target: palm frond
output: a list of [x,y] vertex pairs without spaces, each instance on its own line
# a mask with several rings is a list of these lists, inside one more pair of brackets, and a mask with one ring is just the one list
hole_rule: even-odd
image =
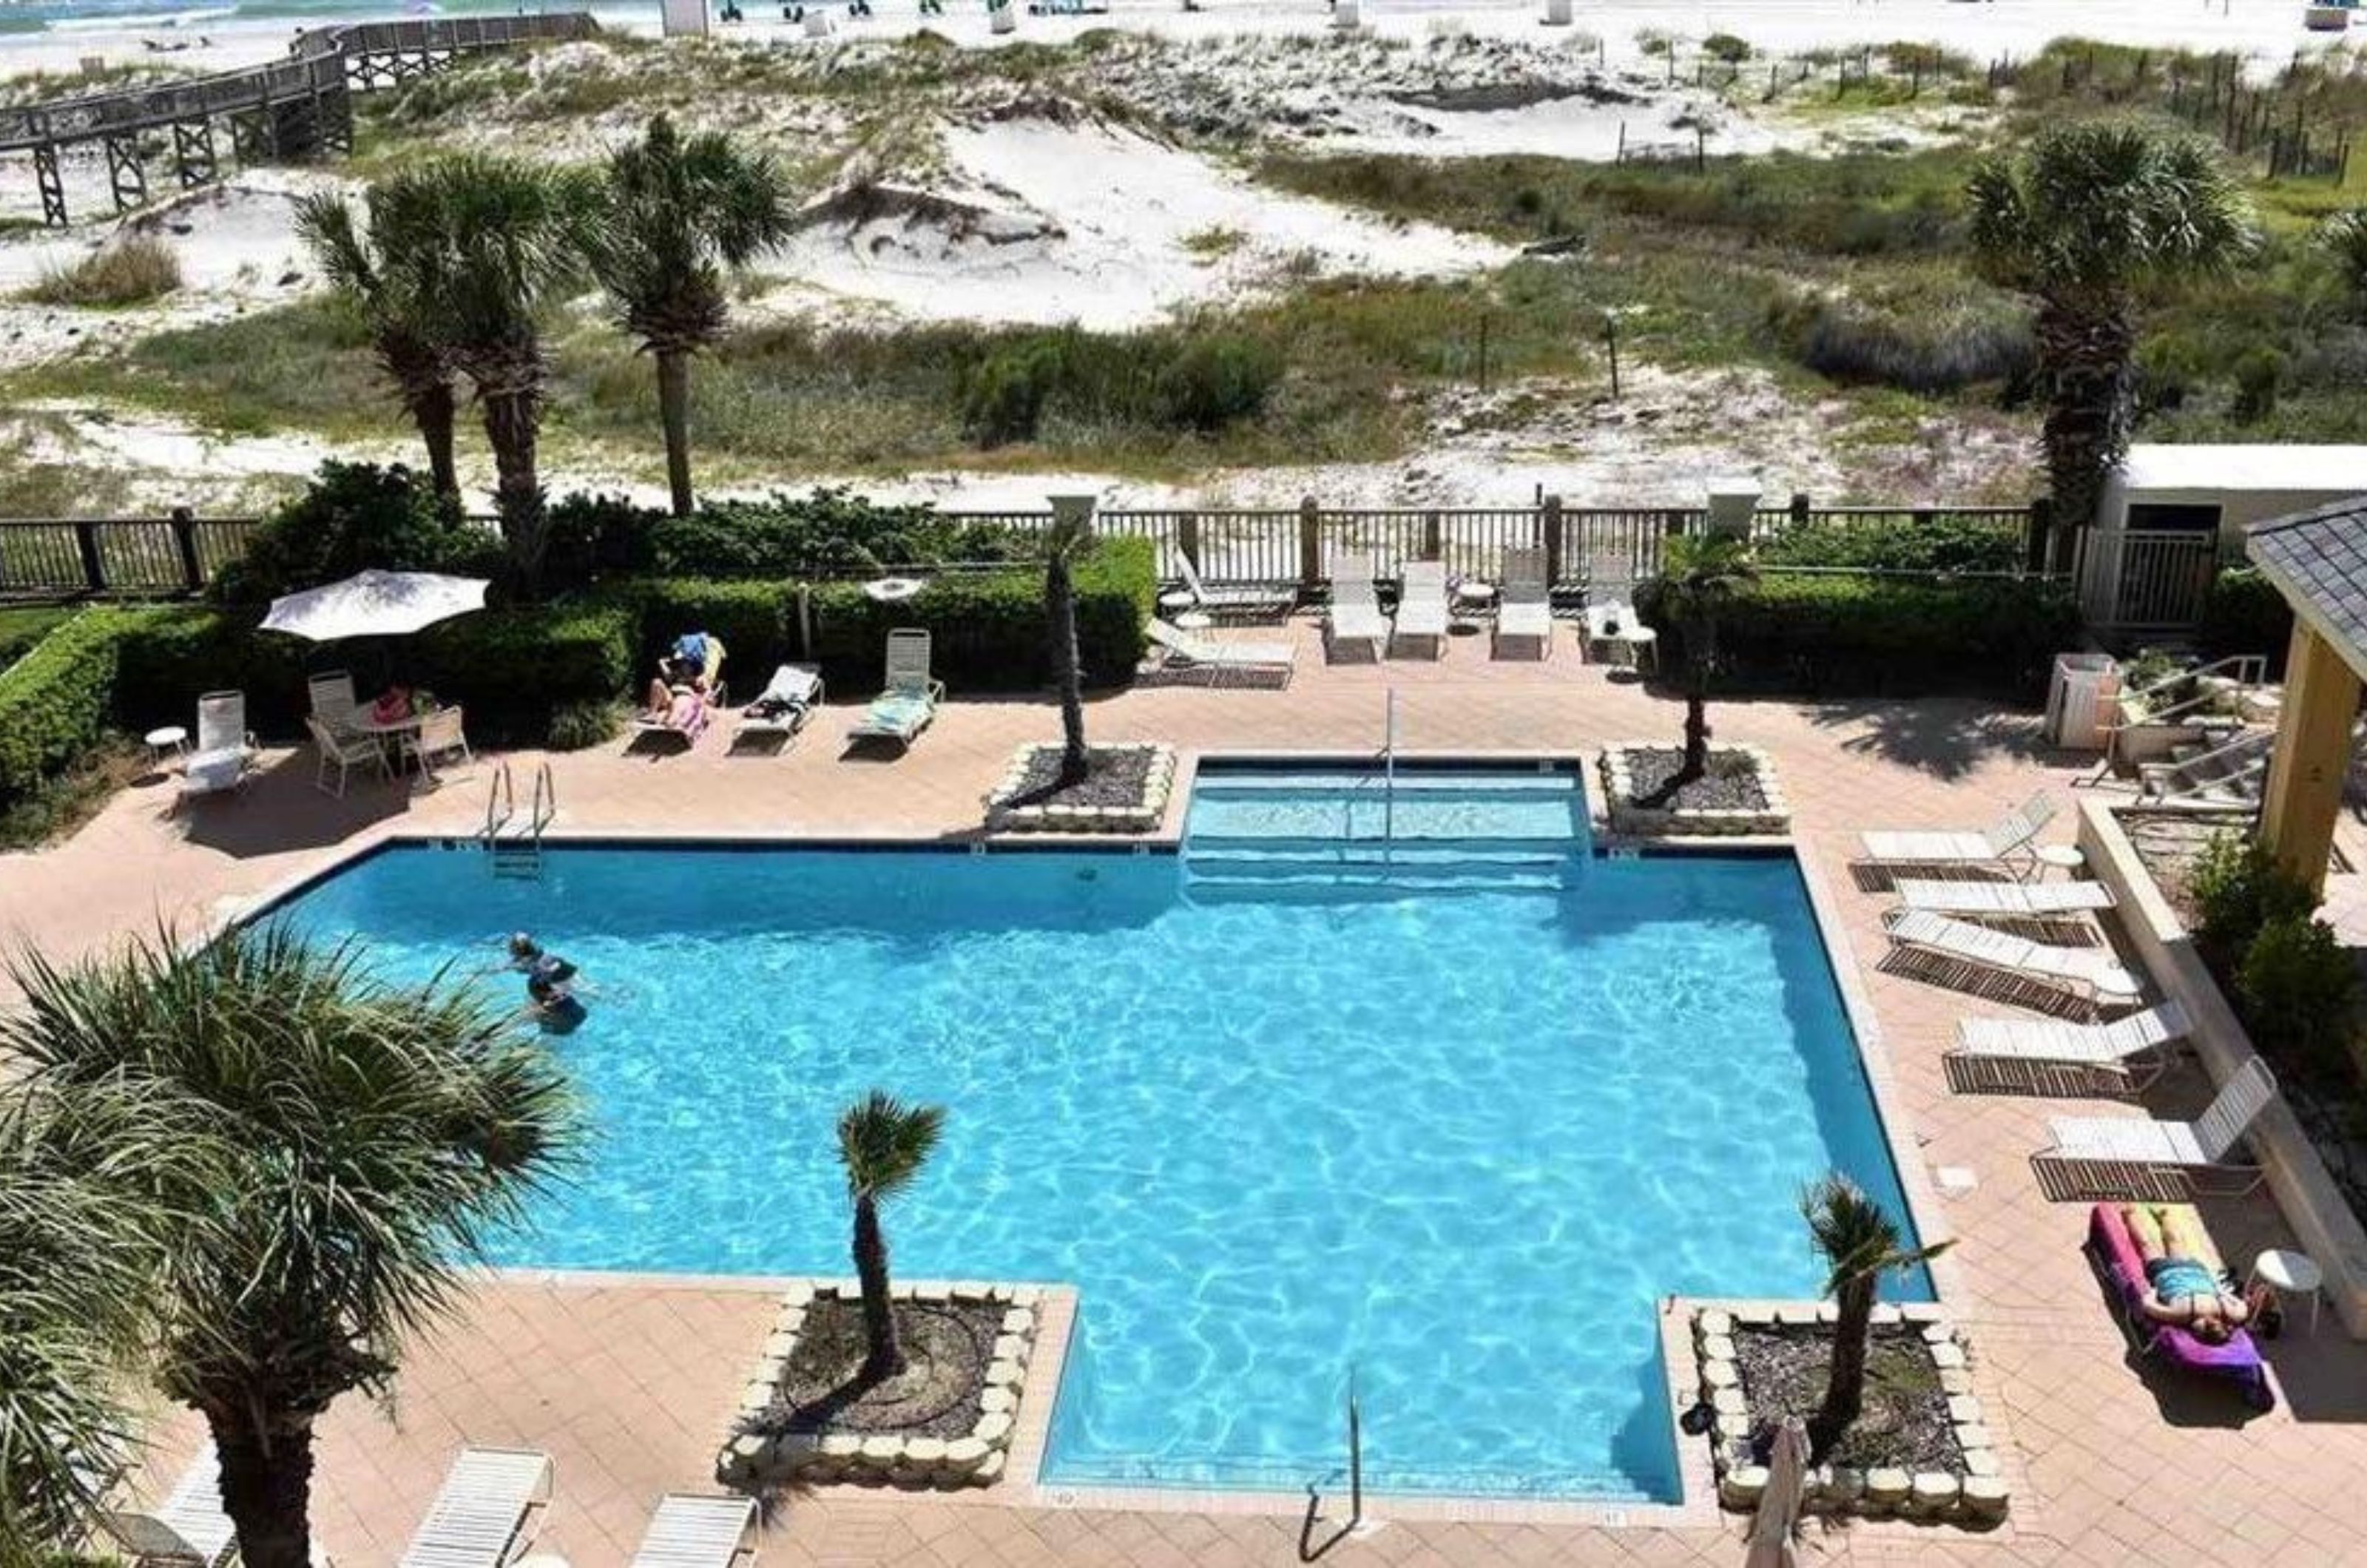
[[938,1107],[908,1105],[881,1089],[874,1089],[843,1113],[837,1127],[839,1148],[851,1198],[883,1201],[902,1191],[918,1175],[940,1138],[945,1112]]
[[1826,1259],[1829,1271],[1824,1293],[1837,1297],[1845,1285],[1881,1274],[1911,1269],[1945,1252],[1954,1243],[1942,1242],[1912,1249],[1903,1247],[1897,1227],[1888,1214],[1848,1178],[1834,1172],[1810,1187],[1801,1197],[1800,1206],[1817,1252]]
[[590,267],[608,295],[619,323],[651,350],[696,351],[719,337],[728,318],[727,276],[786,240],[793,231],[789,182],[769,157],[742,152],[719,133],[703,133],[685,139],[663,114],[651,119],[643,139],[617,149],[610,160],[585,241]]

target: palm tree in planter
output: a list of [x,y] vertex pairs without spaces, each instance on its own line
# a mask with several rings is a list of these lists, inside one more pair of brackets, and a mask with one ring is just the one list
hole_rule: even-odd
[[2041,437],[2053,496],[2058,561],[2073,535],[2093,519],[2106,475],[2126,451],[2132,421],[2132,381],[2138,299],[2147,286],[2225,273],[2248,254],[2255,240],[2248,204],[2202,141],[2132,124],[2088,123],[2059,126],[2044,132],[2019,163],[1993,158],[1977,168],[1969,184],[1970,233],[1976,266],[1991,283],[2036,300],[2036,355],[2046,402]]
[[1661,612],[1681,626],[1684,645],[1686,711],[1682,762],[1677,774],[1658,793],[1666,799],[1707,773],[1712,732],[1705,713],[1712,680],[1718,667],[1717,626],[1722,610],[1758,576],[1745,540],[1726,535],[1693,535],[1668,539],[1657,591]]
[[1838,1303],[1826,1396],[1807,1423],[1812,1463],[1822,1463],[1862,1411],[1873,1311],[1881,1275],[1919,1266],[1945,1251],[1953,1243],[1943,1242],[1910,1251],[1902,1247],[1897,1229],[1887,1214],[1848,1179],[1836,1173],[1827,1177],[1804,1194],[1801,1205],[1816,1249],[1830,1266],[1824,1292]]
[[474,386],[496,470],[496,506],[513,570],[527,594],[538,592],[549,520],[538,472],[538,431],[549,371],[541,341],[541,318],[583,276],[583,261],[601,204],[596,176],[483,154],[455,154],[421,165],[378,183],[369,193],[374,220],[382,208],[400,247],[389,262],[412,276],[452,365]]
[[[28,958],[12,969],[26,1003],[0,1020],[0,1058],[74,1112],[129,1095],[160,1121],[131,1126],[108,1161],[139,1172],[139,1200],[200,1221],[178,1226],[142,1283],[154,1334],[145,1362],[160,1390],[204,1416],[220,1456],[221,1498],[248,1568],[304,1568],[310,1560],[309,1499],[315,1422],[345,1393],[382,1391],[396,1370],[403,1341],[451,1306],[490,1230],[515,1219],[523,1200],[566,1159],[580,1127],[567,1078],[543,1048],[470,989],[385,985],[365,975],[357,949],[318,950],[277,928],[236,932],[187,953],[169,936],[66,970]],[[203,1151],[202,1174],[157,1164],[140,1138],[168,1139]]]
[[741,152],[719,132],[683,137],[665,116],[653,117],[642,140],[617,150],[607,166],[603,204],[590,250],[591,266],[610,299],[618,322],[654,360],[674,514],[688,516],[693,507],[688,428],[689,358],[720,338],[729,315],[728,274],[784,242],[794,229],[789,183],[772,159]]
[[357,225],[354,210],[340,195],[320,194],[302,198],[296,208],[296,229],[334,289],[358,308],[367,322],[377,364],[420,432],[436,495],[457,504],[459,495],[455,457],[456,371],[410,265],[428,254],[416,239],[395,231],[396,210],[371,199],[366,223]]
[[842,1113],[836,1131],[854,1213],[853,1254],[860,1286],[867,1349],[857,1381],[871,1384],[902,1372],[904,1360],[891,1308],[889,1249],[879,1220],[879,1206],[912,1184],[939,1140],[944,1116],[942,1108],[907,1105],[877,1089]]
[[1089,772],[1073,582],[1073,563],[1093,544],[1093,512],[1089,506],[1057,506],[1045,541],[1045,602],[1052,671],[1059,705],[1064,744],[1055,790],[1082,783]]

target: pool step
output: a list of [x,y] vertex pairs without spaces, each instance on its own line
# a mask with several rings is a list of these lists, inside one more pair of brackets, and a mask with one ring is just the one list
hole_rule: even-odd
[[1190,819],[1191,839],[1195,846],[1237,840],[1372,839],[1453,840],[1512,839],[1568,842],[1580,836],[1583,826],[1577,797],[1529,796],[1497,799],[1445,794],[1387,798],[1379,795],[1327,798],[1279,795],[1259,798],[1215,796],[1195,800]]
[[[1577,796],[1582,794],[1578,774],[1565,771],[1529,773],[1498,769],[1481,773],[1402,769],[1395,775],[1394,789],[1399,795],[1455,794],[1481,798],[1534,797],[1540,795]],[[1379,771],[1359,773],[1305,772],[1229,772],[1203,770],[1195,784],[1195,798],[1226,795],[1270,796],[1298,794],[1337,797],[1381,793],[1392,786],[1387,775]]]
[[1189,861],[1195,868],[1303,864],[1341,865],[1558,865],[1576,852],[1567,839],[1509,837],[1411,840],[1402,836],[1388,840],[1377,835],[1352,838],[1195,836],[1189,846]]

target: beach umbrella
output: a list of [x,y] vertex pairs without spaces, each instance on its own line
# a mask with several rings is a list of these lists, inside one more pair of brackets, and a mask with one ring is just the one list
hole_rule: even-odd
[[437,574],[368,570],[339,581],[276,598],[261,627],[322,643],[359,637],[405,635],[483,606],[488,581]]
[[1775,1436],[1770,1461],[1770,1475],[1747,1539],[1749,1547],[1745,1568],[1797,1568],[1799,1558],[1794,1537],[1805,1490],[1806,1462],[1810,1447],[1804,1423],[1796,1416],[1787,1416]]

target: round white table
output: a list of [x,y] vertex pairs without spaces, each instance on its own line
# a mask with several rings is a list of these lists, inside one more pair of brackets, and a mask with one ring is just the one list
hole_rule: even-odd
[[166,752],[185,761],[187,754],[187,733],[185,728],[175,725],[157,728],[146,733],[143,739],[152,754],[152,763],[160,767],[165,765]]
[[1192,612],[1198,602],[1197,595],[1188,590],[1179,589],[1161,592],[1157,601],[1163,616],[1181,626],[1185,614]]
[[2306,1294],[2311,1305],[2310,1329],[2314,1336],[2317,1329],[2323,1282],[2322,1269],[2305,1254],[2293,1249],[2266,1249],[2256,1258],[2248,1285],[2265,1282],[2282,1298],[2295,1294]]
[[1215,624],[1214,617],[1206,612],[1195,610],[1186,610],[1172,615],[1172,624],[1181,630],[1191,631],[1200,631],[1211,629]]
[[2034,852],[2037,872],[2043,875],[2046,870],[2060,871],[2066,880],[2078,879],[2086,870],[2086,860],[2083,851],[2074,844],[2051,844],[2039,847]]

